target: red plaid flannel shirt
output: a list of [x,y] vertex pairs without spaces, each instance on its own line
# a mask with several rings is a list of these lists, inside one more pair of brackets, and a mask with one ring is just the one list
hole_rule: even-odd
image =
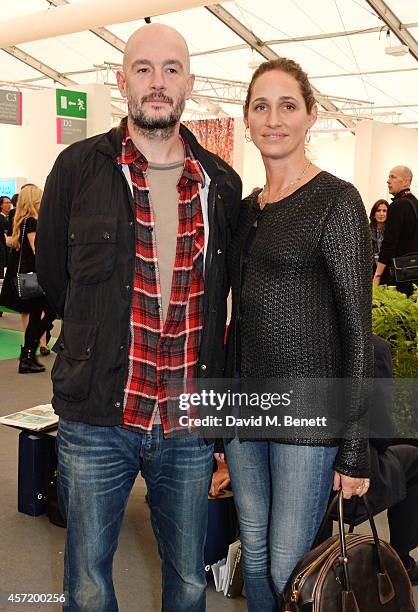
[[170,301],[166,319],[163,325],[156,243],[154,233],[154,218],[148,195],[149,191],[146,174],[148,162],[134,144],[126,130],[118,163],[128,165],[132,182],[136,214],[136,256],[134,286],[130,326],[130,338],[128,376],[125,385],[124,410],[124,426],[130,429],[151,430],[156,410],[160,410],[161,423],[166,434],[174,428],[167,417],[167,399],[169,382],[178,382],[195,377],[203,322],[203,305],[204,283],[203,278],[204,226],[198,185],[204,186],[205,180],[203,171],[198,160],[194,159],[189,147],[184,140],[185,160],[183,171],[177,186],[179,193],[178,212],[179,222]]

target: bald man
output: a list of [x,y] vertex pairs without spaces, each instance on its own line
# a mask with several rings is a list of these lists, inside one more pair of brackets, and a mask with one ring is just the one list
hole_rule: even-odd
[[390,267],[394,258],[411,253],[418,252],[418,200],[410,191],[413,176],[411,171],[408,167],[399,165],[391,170],[387,181],[389,193],[394,197],[389,208],[385,225],[384,237],[380,252],[377,266],[373,281],[375,285],[384,284],[396,285],[397,289],[407,295],[411,295],[413,291],[413,283],[396,283],[390,272]]
[[[207,524],[207,498],[212,473],[213,445],[194,435],[175,436],[178,424],[169,414],[167,397],[173,394],[173,381],[222,376],[227,286],[224,255],[237,221],[242,183],[234,171],[218,157],[204,149],[179,121],[193,87],[188,48],[181,34],[166,26],[154,24],[139,29],[128,40],[121,70],[116,75],[121,94],[127,99],[128,115],[117,128],[68,147],[58,157],[46,183],[37,233],[37,269],[44,291],[64,320],[53,371],[53,405],[60,418],[58,436],[59,493],[67,523],[64,586],[67,611],[112,612],[118,609],[112,578],[112,565],[127,499],[139,472],[147,484],[152,523],[162,561],[162,610],[166,612],[202,612],[205,608],[205,575],[203,554]],[[151,609],[139,591],[130,609],[147,612]],[[132,569],[139,561],[132,557]]]

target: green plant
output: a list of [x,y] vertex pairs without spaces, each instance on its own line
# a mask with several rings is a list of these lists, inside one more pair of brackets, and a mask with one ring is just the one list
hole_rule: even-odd
[[[397,291],[395,287],[386,287],[376,286],[373,291],[372,323],[373,333],[381,337],[391,345],[393,364],[393,377],[399,379],[418,379],[418,288],[415,288],[414,294],[408,297]],[[401,436],[410,436],[412,431],[418,437],[416,432],[417,426],[418,401],[414,389],[416,390],[416,381],[405,381],[405,384],[395,384],[394,417],[397,433]]]

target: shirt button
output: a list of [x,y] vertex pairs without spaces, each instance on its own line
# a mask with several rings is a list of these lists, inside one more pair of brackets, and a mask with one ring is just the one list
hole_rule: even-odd
[[131,226],[133,226],[134,222],[132,221],[130,221],[129,224]]
[[114,404],[116,408],[119,408],[121,406],[121,402],[117,401],[118,402],[114,402],[116,403]]
[[138,164],[143,164],[144,163],[144,159],[143,158],[139,158],[138,162],[140,163]]
[[75,235],[73,232],[70,236],[70,240],[74,240],[75,239]]
[[89,348],[88,346],[86,349],[86,354],[90,354],[91,350],[90,346]]
[[161,305],[160,304],[156,304],[155,307],[156,310],[160,310],[161,309]]
[[207,369],[207,365],[205,364],[201,364],[201,370],[205,371]]
[[127,291],[129,291],[131,287],[129,286],[131,285],[126,285],[126,287],[125,287]]
[[153,231],[153,227],[149,226],[151,227],[148,227],[148,231],[151,232]]
[[157,267],[153,264],[150,264],[150,269],[154,271],[156,268]]
[[222,254],[222,250],[220,249],[218,249],[217,252],[218,255]]
[[110,239],[110,233],[108,232],[104,232],[103,235],[103,239],[108,240]]
[[125,346],[124,348],[124,345],[120,345],[119,350],[124,350]]
[[65,347],[64,342],[61,342],[60,345],[60,349],[63,350],[64,350]]

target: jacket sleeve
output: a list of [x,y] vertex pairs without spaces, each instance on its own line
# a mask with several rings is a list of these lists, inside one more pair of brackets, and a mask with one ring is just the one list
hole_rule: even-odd
[[338,319],[343,367],[341,375],[344,379],[344,400],[345,432],[340,444],[334,466],[339,473],[354,477],[364,477],[369,473],[368,432],[368,403],[367,398],[368,378],[373,377],[373,354],[371,328],[372,270],[372,249],[368,221],[364,205],[358,192],[352,185],[340,193],[326,221],[322,241],[322,252],[333,290]]
[[41,203],[36,236],[36,268],[39,280],[49,302],[59,315],[63,316],[66,292],[69,279],[67,268],[67,240],[72,194],[71,172],[66,167],[64,155],[62,153],[57,159],[47,179]]

